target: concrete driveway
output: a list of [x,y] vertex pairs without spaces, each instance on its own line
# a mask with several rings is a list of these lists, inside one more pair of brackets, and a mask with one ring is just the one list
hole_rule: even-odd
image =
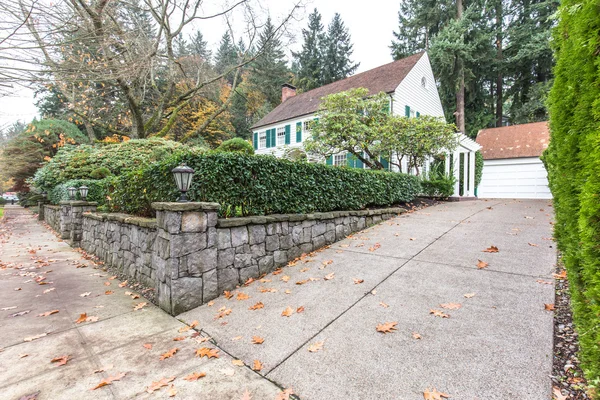
[[[557,255],[551,238],[553,208],[548,200],[490,200],[443,204],[399,217],[357,234],[233,292],[229,299],[223,297],[179,316],[186,323],[197,320],[202,332],[212,337],[220,348],[249,365],[258,360],[263,366],[260,374],[284,387],[291,387],[300,399],[421,399],[427,389],[449,394],[451,399],[498,399],[545,400],[551,398],[549,377],[552,365],[553,315],[545,306],[554,302],[553,270]],[[390,333],[377,332],[377,326],[389,322],[397,323]],[[482,252],[493,246],[498,247],[498,253]],[[286,309],[290,316],[281,315]]]

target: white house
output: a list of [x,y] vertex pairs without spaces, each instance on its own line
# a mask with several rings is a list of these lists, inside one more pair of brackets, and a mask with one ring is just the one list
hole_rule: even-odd
[[[396,115],[403,115],[409,117],[417,117],[425,115],[445,117],[427,52],[422,52],[297,95],[296,90],[292,85],[284,85],[282,89],[282,103],[263,118],[252,126],[253,134],[253,143],[256,154],[271,154],[281,158],[287,149],[302,148],[304,140],[310,137],[310,125],[315,119],[322,97],[360,87],[369,89],[369,94],[373,95],[383,92],[389,96],[391,112]],[[475,143],[461,134],[461,145],[453,158],[470,165],[470,161],[474,162],[474,152],[480,147]],[[363,163],[343,152],[329,158],[326,163],[338,166],[348,166],[356,168],[364,168]],[[464,176],[469,183],[474,180],[474,168],[466,168],[470,176]],[[453,172],[459,179],[457,166]],[[472,194],[472,190],[464,193],[465,196]],[[408,169],[403,165],[403,172]],[[392,170],[398,169],[392,165]]]
[[526,198],[551,199],[552,195],[548,186],[547,173],[540,157],[549,144],[549,128],[547,122],[532,123],[485,129],[479,131],[476,141],[482,146],[482,153],[484,160],[484,166],[481,183],[478,188],[478,196],[484,198]]

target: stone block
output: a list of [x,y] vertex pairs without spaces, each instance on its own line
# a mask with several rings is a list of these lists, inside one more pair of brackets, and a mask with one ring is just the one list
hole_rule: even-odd
[[269,272],[273,270],[274,266],[274,260],[273,256],[266,256],[259,259],[258,264],[260,274],[264,274]]
[[297,225],[292,228],[292,234],[291,232],[292,239],[294,244],[299,244],[303,243],[303,239],[304,235],[303,233],[303,229],[301,225]]
[[251,253],[250,246],[247,244],[243,245],[242,245],[235,248],[235,253],[238,254],[247,254]]
[[189,278],[180,278],[171,282],[171,293],[172,315],[176,315],[192,309],[203,304],[203,278]]
[[222,250],[218,250],[218,262],[217,266],[221,269],[226,267],[233,266],[235,254],[235,250],[232,248]]
[[214,269],[206,272],[202,275],[203,285],[203,302],[205,303],[219,296],[218,277],[218,269]]
[[234,258],[234,267],[238,269],[246,268],[247,267],[251,265],[252,261],[252,255],[250,254],[236,254]]
[[207,230],[207,247],[209,248],[213,247],[217,247],[217,229],[214,227],[209,227]]
[[201,232],[205,232],[207,228],[207,217],[206,213],[202,212],[195,212],[190,211],[182,213],[181,231],[187,233],[189,232],[194,233]]
[[313,238],[313,245],[315,249],[318,249],[326,245],[326,241],[324,235],[322,235]]
[[287,264],[288,262],[287,251],[279,250],[274,252],[274,262],[276,265],[280,265]]
[[216,268],[217,266],[217,249],[215,248],[204,249],[204,250],[193,253],[187,256],[187,269],[190,276],[195,277],[200,277],[206,272]]
[[266,230],[264,226],[262,225],[251,225],[248,227],[249,235],[249,244],[252,245],[260,243],[264,243],[266,235]]
[[319,221],[312,226],[312,236],[314,237],[325,234],[326,229],[326,224],[320,221]]
[[240,226],[242,227],[237,227],[231,228],[231,243],[232,247],[237,247],[249,243],[248,230],[246,226]]
[[156,245],[157,255],[162,258],[167,260],[170,256],[170,241],[166,239],[159,237],[156,241]]
[[280,223],[271,223],[266,225],[266,231],[267,235],[274,235],[280,233],[281,229]]
[[193,253],[206,248],[207,242],[206,233],[182,233],[180,234],[171,236],[170,245],[171,257],[179,257]]
[[171,295],[171,289],[170,284],[163,282],[159,282],[157,286],[157,298],[159,307],[169,314],[172,314]]
[[286,235],[284,235],[280,237],[280,249],[285,250],[286,250],[292,247],[293,246],[293,242],[292,235],[290,234]]
[[218,220],[218,217],[217,212],[212,211],[208,211],[206,212],[207,220],[207,226],[210,227],[214,228],[217,224]]
[[249,279],[252,278],[256,278],[260,275],[258,266],[257,265],[254,265],[243,268],[239,270],[240,278],[240,282],[245,282]]
[[217,243],[218,249],[226,249],[231,247],[231,230],[226,228],[220,228],[222,229],[217,229]]
[[324,234],[325,242],[328,244],[330,244],[336,241],[336,235],[335,231],[326,231]]
[[239,270],[235,268],[231,267],[232,268],[217,269],[218,289],[218,293],[221,293],[226,290],[233,290],[240,282],[239,274]]
[[265,247],[266,245],[266,251],[267,251],[271,252],[279,249],[279,236],[277,235],[266,236]]
[[311,252],[315,249],[311,241],[310,243],[305,243],[300,245],[300,248],[302,252],[302,254],[307,254]]
[[257,259],[266,255],[265,243],[261,243],[254,245],[250,246],[250,250],[254,259]]

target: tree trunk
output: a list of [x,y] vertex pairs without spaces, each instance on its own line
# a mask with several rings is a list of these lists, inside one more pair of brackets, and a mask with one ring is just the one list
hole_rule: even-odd
[[503,120],[503,68],[502,64],[503,58],[503,51],[502,47],[503,35],[502,29],[503,17],[503,13],[502,0],[498,0],[496,7],[497,40],[496,44],[497,48],[497,66],[496,89],[496,127],[501,127]]
[[[459,131],[466,134],[465,123],[465,88],[464,67],[462,59],[457,59],[458,85],[456,96],[456,124]],[[457,20],[461,19],[463,14],[463,4],[462,0],[457,0]]]
[[94,144],[94,142],[96,139],[96,137],[94,129],[92,125],[89,121],[84,121],[84,124],[86,131],[87,134],[91,144]]

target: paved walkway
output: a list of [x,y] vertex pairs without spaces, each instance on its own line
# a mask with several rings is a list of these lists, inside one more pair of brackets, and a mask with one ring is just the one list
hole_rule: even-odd
[[[281,388],[292,388],[300,399],[423,399],[423,391],[434,388],[456,399],[550,399],[552,354],[552,313],[543,308],[554,300],[552,276],[556,255],[551,238],[551,208],[547,201],[481,201],[443,204],[387,221],[325,249],[233,292],[229,299],[223,297],[177,317],[188,325],[198,321],[196,328],[203,336],[193,338],[195,330],[179,333],[185,325],[150,305],[134,312],[133,307],[144,299],[134,299],[103,271],[76,267],[83,263],[81,256],[56,239],[30,217],[7,210],[9,221],[0,227],[0,294],[0,308],[17,307],[0,311],[0,391],[10,399],[41,390],[39,398],[167,398],[169,386],[151,395],[144,390],[159,378],[175,376],[176,398],[239,399],[246,388],[254,400],[275,399]],[[220,359],[194,358],[194,350],[204,346],[220,349]],[[95,391],[88,390],[103,378],[126,372],[122,379]],[[65,366],[51,364],[50,359],[68,354],[74,357]],[[252,367],[257,361],[262,366],[258,373],[231,363],[235,358]],[[99,318],[97,322],[74,323],[82,312]],[[182,379],[193,372],[206,372],[206,377],[190,383]],[[375,328],[388,322],[397,323],[389,334],[380,333]],[[159,356],[175,346],[178,354],[160,362]],[[22,339],[45,333],[49,335],[27,343]],[[112,369],[95,375],[92,371],[112,365]],[[55,309],[60,312],[46,317],[36,315]],[[493,245],[500,250],[496,253],[481,252]],[[481,270],[476,267],[480,259],[489,264]],[[212,336],[212,342],[197,343],[205,336]],[[29,310],[28,314],[12,317],[15,313]],[[185,340],[173,342],[176,336],[186,336]],[[152,343],[151,351],[142,345]]]

